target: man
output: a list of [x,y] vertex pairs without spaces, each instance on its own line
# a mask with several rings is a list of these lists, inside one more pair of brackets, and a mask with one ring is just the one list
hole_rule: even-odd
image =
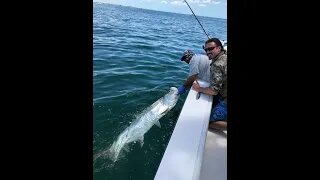
[[194,83],[192,87],[195,91],[204,93],[210,95],[215,96],[212,98],[218,102],[213,102],[213,106],[210,117],[209,128],[224,130],[228,129],[227,128],[227,55],[224,49],[220,40],[216,38],[212,38],[207,40],[205,44],[204,49],[207,55],[212,61],[210,69],[211,79],[210,86],[206,88],[200,87],[198,83]]
[[195,54],[190,50],[186,50],[183,54],[181,58],[181,61],[183,61],[189,64],[189,75],[187,79],[184,83],[183,85],[178,88],[178,94],[183,94],[187,89],[191,88],[192,84],[196,79],[200,79],[204,81],[210,82],[210,62],[211,62],[207,56],[205,55],[201,55]]

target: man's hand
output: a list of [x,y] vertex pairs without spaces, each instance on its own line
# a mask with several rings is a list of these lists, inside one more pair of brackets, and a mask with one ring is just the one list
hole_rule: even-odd
[[186,89],[183,85],[179,87],[178,90],[178,95],[182,94],[186,92]]
[[196,92],[201,92],[201,88],[197,80],[196,79],[196,83],[193,83],[193,87],[192,85],[193,90],[198,91]]

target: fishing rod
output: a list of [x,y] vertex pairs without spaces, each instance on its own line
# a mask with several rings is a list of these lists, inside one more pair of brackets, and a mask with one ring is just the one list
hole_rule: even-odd
[[186,0],[184,0],[193,14],[196,19],[202,28],[208,38],[209,40],[210,38],[206,32],[202,25],[198,19],[189,5]]

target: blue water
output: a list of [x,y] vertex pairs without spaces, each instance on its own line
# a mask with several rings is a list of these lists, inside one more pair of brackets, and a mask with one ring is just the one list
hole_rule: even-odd
[[[207,38],[193,15],[188,15],[154,11],[122,6],[98,3],[94,3],[93,16],[93,50],[94,116],[94,127],[93,152],[95,157],[93,170],[95,180],[123,179],[144,180],[153,179],[170,138],[186,97],[187,93],[183,94],[174,108],[160,119],[161,128],[154,126],[144,135],[144,144],[141,148],[139,143],[131,143],[126,150],[122,152],[118,160],[114,164],[106,155],[98,156],[104,153],[123,130],[127,128],[137,115],[154,102],[168,92],[170,87],[182,85],[188,74],[188,65],[179,60],[184,50],[189,49],[203,54],[202,46]],[[227,20],[208,17],[198,17],[210,37],[216,37],[223,40],[227,40]]]

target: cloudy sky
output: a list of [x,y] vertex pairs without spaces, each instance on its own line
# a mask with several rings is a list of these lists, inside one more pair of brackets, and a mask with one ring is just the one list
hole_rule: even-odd
[[[157,10],[162,11],[180,13],[187,14],[191,14],[191,12],[186,3],[184,3],[184,0],[93,0],[93,2],[102,2],[127,6],[137,7],[147,9]],[[194,12],[197,16],[202,16],[215,17],[220,18],[227,19],[227,0],[187,0],[188,3],[191,7]]]

